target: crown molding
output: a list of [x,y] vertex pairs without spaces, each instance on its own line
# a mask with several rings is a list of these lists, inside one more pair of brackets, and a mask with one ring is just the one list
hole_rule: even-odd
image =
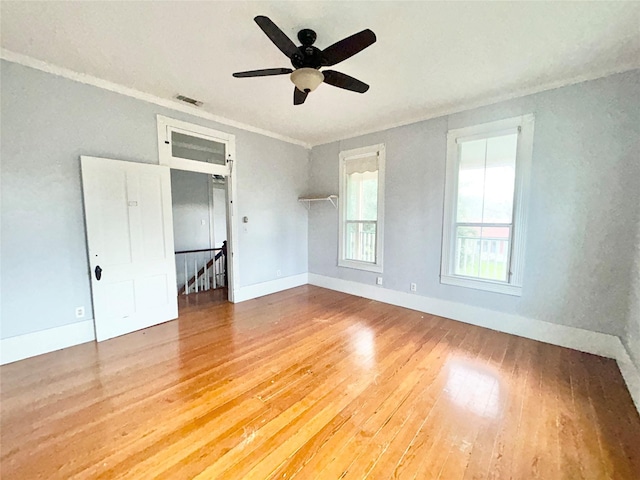
[[384,124],[373,129],[352,130],[348,135],[330,140],[313,143],[312,146],[318,146],[392,129],[420,122],[451,115],[535,94],[602,78],[635,70],[640,69],[640,61],[636,62],[630,62],[614,68],[600,70],[560,80],[539,84],[533,87],[518,89],[504,94],[489,96],[478,99],[451,104],[434,109],[426,109],[428,112],[415,115],[406,120]]
[[173,100],[163,98],[89,75],[81,73],[2,48],[0,52],[0,59],[35,69],[134,98],[229,126],[276,139],[308,149],[317,146],[340,141],[387,130],[483,107],[510,100],[589,81],[633,70],[640,69],[640,62],[631,62],[612,68],[599,70],[560,80],[539,84],[533,87],[519,89],[503,94],[448,105],[415,115],[405,120],[383,124],[375,128],[351,130],[348,135],[310,143],[219,116]]
[[272,138],[309,149],[311,145],[303,141],[223,117],[199,109],[173,100],[163,98],[118,84],[89,75],[81,73],[21,54],[2,48],[0,52],[0,59],[38,70],[81,83],[93,86],[167,108],[175,111],[179,111],[197,117],[213,121],[225,125]]

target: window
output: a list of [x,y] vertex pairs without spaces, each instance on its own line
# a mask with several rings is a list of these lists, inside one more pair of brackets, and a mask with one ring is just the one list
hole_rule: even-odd
[[221,132],[209,128],[157,115],[159,158],[161,164],[172,168],[224,176],[229,175],[229,163],[234,157],[235,139],[233,135]]
[[338,266],[354,268],[378,272],[382,272],[384,194],[384,171],[385,153],[384,144],[346,151],[340,153],[340,192],[339,227],[340,245]]
[[526,221],[526,194],[531,158],[534,119],[532,114],[519,117],[450,131],[448,137],[441,283],[474,288],[514,295],[521,295],[524,260]]

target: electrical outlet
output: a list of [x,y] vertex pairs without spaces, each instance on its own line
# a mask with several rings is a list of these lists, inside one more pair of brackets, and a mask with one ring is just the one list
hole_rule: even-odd
[[281,277],[282,273],[281,275],[281,270],[277,270],[276,272],[276,276],[279,277]]
[[75,314],[76,318],[83,318],[85,314],[85,310],[83,306],[82,306],[75,308]]
[[416,283],[411,283],[410,286],[410,291],[415,292],[417,291],[417,287]]
[[383,277],[377,277],[376,282],[377,285],[382,285],[383,283]]

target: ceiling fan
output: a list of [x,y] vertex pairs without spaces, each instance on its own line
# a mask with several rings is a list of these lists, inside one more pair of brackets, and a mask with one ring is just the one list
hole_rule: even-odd
[[290,74],[291,81],[295,83],[293,105],[301,105],[306,99],[307,95],[323,82],[333,86],[360,93],[364,93],[369,89],[369,85],[343,73],[332,70],[325,70],[320,72],[319,68],[332,66],[347,59],[365,49],[376,41],[376,36],[369,28],[337,42],[321,51],[313,45],[316,39],[316,32],[310,29],[304,29],[299,31],[297,36],[301,44],[298,48],[287,35],[266,16],[257,16],[254,20],[269,38],[290,60],[294,68],[276,68],[247,71],[234,73],[233,77],[242,78]]

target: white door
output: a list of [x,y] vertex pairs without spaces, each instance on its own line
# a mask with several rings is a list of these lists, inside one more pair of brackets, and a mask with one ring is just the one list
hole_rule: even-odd
[[170,172],[169,167],[82,156],[81,163],[83,190],[92,291],[94,318],[97,340],[101,341],[177,318],[178,314],[172,219]]

